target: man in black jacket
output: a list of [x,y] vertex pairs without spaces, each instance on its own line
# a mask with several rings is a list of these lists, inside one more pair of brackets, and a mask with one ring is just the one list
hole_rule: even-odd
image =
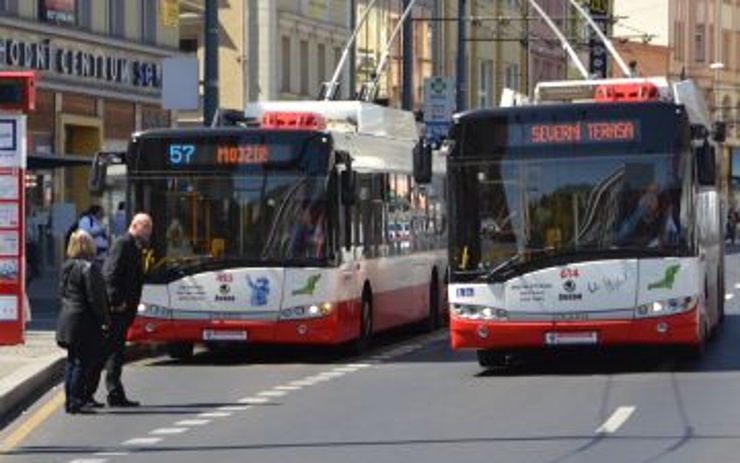
[[152,219],[148,214],[140,213],[133,217],[127,233],[115,241],[103,265],[103,274],[106,284],[111,315],[111,327],[105,365],[106,373],[107,401],[110,406],[135,407],[140,404],[128,398],[121,382],[121,376],[124,360],[126,341],[126,334],[136,315],[142,291],[144,272],[142,257],[142,249],[148,244],[152,231]]

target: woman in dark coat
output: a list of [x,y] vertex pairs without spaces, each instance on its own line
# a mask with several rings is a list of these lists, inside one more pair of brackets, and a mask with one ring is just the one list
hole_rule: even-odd
[[93,238],[83,230],[78,230],[71,234],[67,250],[67,259],[63,265],[60,280],[61,309],[57,324],[56,337],[58,345],[68,351],[65,377],[66,411],[71,414],[92,412],[85,406],[87,397],[86,384],[97,360],[103,350],[104,334],[110,323],[110,317],[104,280],[99,265],[95,262],[96,250]]

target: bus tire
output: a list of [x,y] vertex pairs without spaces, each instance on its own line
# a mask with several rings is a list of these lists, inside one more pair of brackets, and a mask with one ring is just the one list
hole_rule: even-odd
[[369,349],[372,338],[372,299],[371,292],[367,286],[363,292],[361,304],[360,321],[359,319],[360,324],[358,337],[350,344],[350,354],[359,356],[363,354]]
[[187,360],[193,357],[194,350],[194,346],[192,343],[182,342],[175,342],[166,344],[166,351],[169,357],[178,360]]
[[439,327],[440,313],[440,308],[439,285],[436,271],[434,271],[432,275],[429,287],[429,306],[427,318],[424,324],[424,331],[429,332],[434,332]]

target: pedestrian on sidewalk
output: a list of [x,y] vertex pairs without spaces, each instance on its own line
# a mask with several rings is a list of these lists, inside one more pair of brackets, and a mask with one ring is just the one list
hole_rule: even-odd
[[86,406],[87,388],[90,376],[94,372],[96,360],[103,349],[104,335],[110,323],[105,283],[100,267],[95,261],[96,251],[94,241],[90,234],[82,230],[78,230],[72,233],[67,250],[67,259],[62,268],[60,283],[61,308],[57,323],[56,334],[57,345],[67,350],[67,359],[65,375],[65,409],[69,414],[92,413],[92,409]]
[[94,238],[94,242],[96,249],[96,258],[101,264],[108,253],[110,241],[109,242],[108,233],[104,224],[105,214],[105,210],[101,205],[93,204],[82,215],[78,220],[77,228],[85,230]]
[[104,365],[106,371],[105,380],[108,394],[107,400],[108,406],[129,407],[139,406],[139,402],[128,399],[121,380],[122,370],[125,357],[126,335],[136,315],[142,291],[144,274],[142,251],[148,244],[152,231],[152,219],[148,214],[138,213],[133,217],[127,233],[115,241],[103,265],[103,273],[106,285],[111,315],[111,327],[104,364],[99,364],[88,388],[94,394]]

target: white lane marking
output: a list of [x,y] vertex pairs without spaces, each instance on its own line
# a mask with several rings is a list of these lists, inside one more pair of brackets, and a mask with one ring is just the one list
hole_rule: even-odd
[[318,375],[316,376],[329,379],[337,378],[345,375],[347,373],[343,372],[329,371],[330,372],[325,372]]
[[338,367],[331,370],[333,371],[347,373],[352,373],[360,370],[356,367]]
[[270,398],[264,397],[246,397],[237,401],[238,403],[243,404],[266,404],[271,402]]
[[297,391],[303,388],[301,386],[293,385],[285,385],[283,386],[277,386],[274,388],[275,390],[286,391]]
[[725,298],[726,300],[730,300],[734,298],[734,294],[730,293],[726,293]]
[[636,410],[636,406],[620,406],[613,413],[595,432],[599,434],[611,434],[617,431],[630,417]]
[[309,381],[304,379],[305,380],[290,381],[289,385],[301,387],[313,386],[311,385],[317,384],[313,381]]
[[230,405],[226,406],[221,406],[216,409],[219,411],[243,411],[248,410],[253,407],[250,405]]
[[155,437],[147,437],[143,438],[135,438],[125,441],[122,445],[134,446],[135,445],[151,445],[160,442],[163,438]]
[[197,415],[198,417],[207,418],[219,418],[232,416],[232,413],[228,412],[204,412]]
[[78,459],[72,460],[68,463],[103,463],[107,462],[107,459],[102,459],[98,458],[88,459]]
[[740,283],[737,283],[733,286],[737,289],[740,289]]
[[211,422],[211,420],[207,419],[189,419],[185,420],[182,420],[175,423],[175,425],[180,426],[198,426],[207,424]]
[[177,428],[162,428],[156,429],[150,432],[149,434],[156,435],[171,435],[183,433],[189,430],[186,428],[179,427]]
[[267,390],[269,391],[264,391],[257,393],[257,396],[264,397],[281,397],[286,395],[287,393],[286,391],[274,390]]
[[365,362],[367,363],[351,363],[346,365],[347,367],[351,367],[360,369],[364,368],[368,368],[372,366],[373,366],[373,364],[369,362]]

